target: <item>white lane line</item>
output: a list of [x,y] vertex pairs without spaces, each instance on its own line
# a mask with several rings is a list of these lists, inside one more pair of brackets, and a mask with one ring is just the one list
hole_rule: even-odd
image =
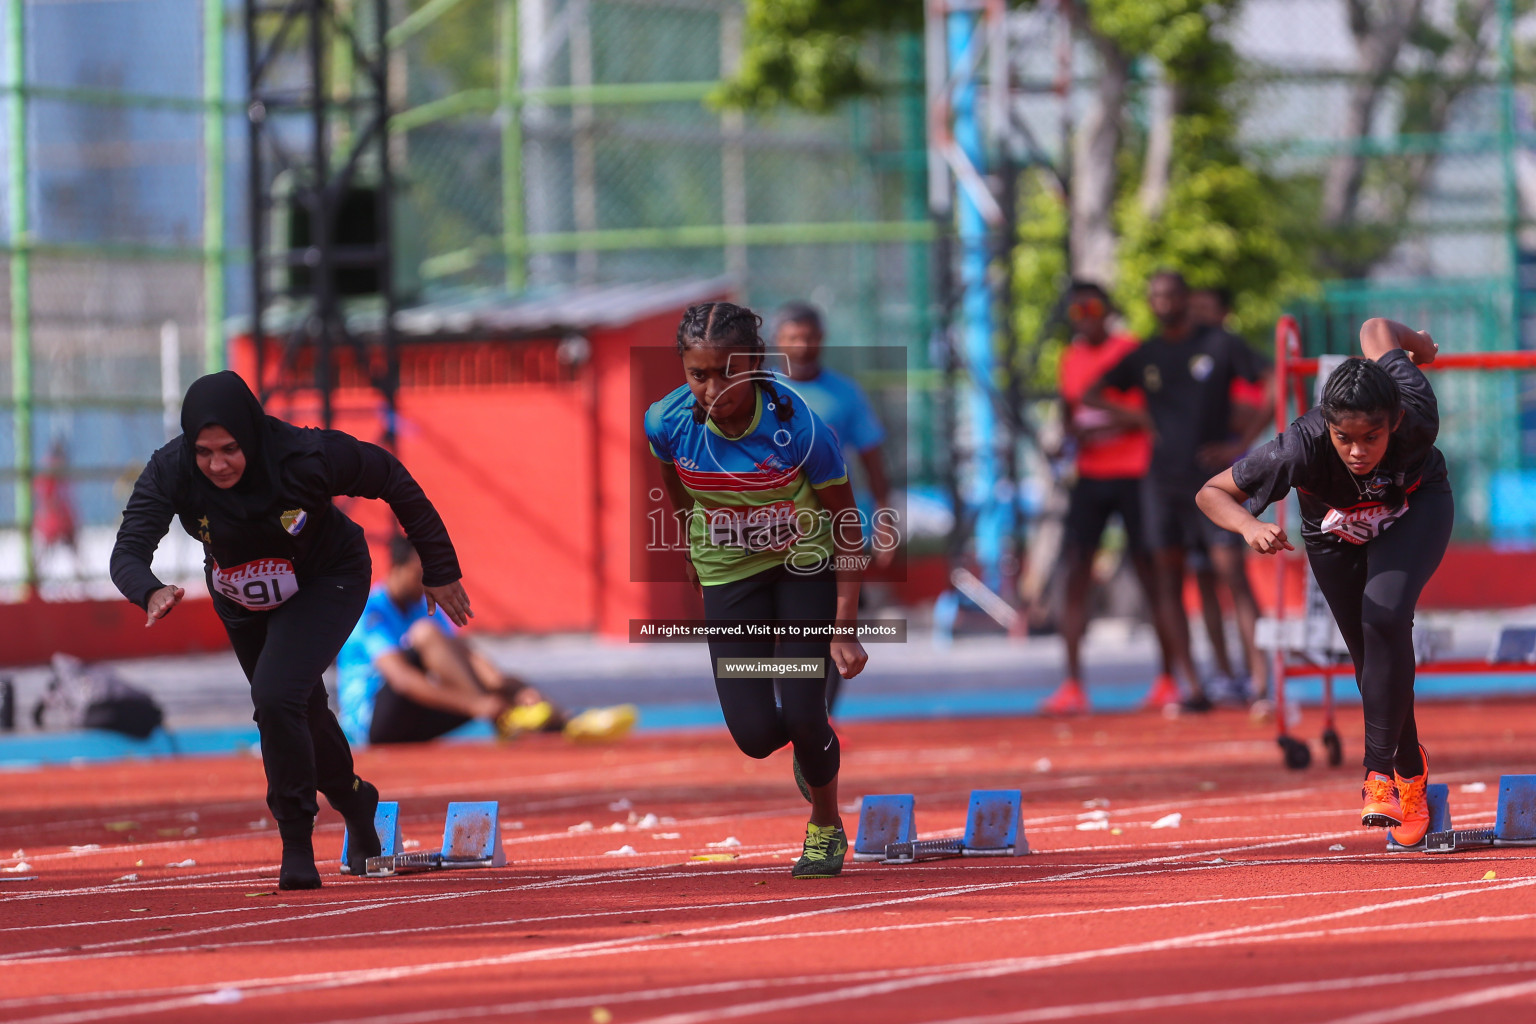
[[1483,988],[1455,996],[1421,1002],[1406,1003],[1394,1008],[1396,1012],[1373,1011],[1337,1019],[1327,1024],[1393,1024],[1397,1021],[1427,1016],[1432,1014],[1445,1013],[1536,994],[1536,981]]
[[[311,976],[239,981],[213,986],[237,988],[247,997],[283,995],[300,991],[338,988],[427,975],[449,970],[463,970],[574,956],[591,956],[606,950],[622,953],[641,951],[666,951],[677,944],[657,945],[656,940],[681,936],[705,935],[756,925],[820,916],[831,911],[814,910],[745,922],[737,922],[641,937],[607,940],[465,960],[332,972]],[[1105,865],[1039,878],[954,887],[946,891],[875,902],[861,907],[838,909],[864,909],[914,903],[942,897],[1017,887],[1022,885],[1112,874],[1125,870],[1175,862],[1189,857],[1188,853],[1114,865]],[[13,1024],[78,1024],[141,1013],[155,1013],[198,1005],[199,999],[173,999],[146,1003],[130,1003],[112,1007],[50,1015]],[[1288,845],[1285,840],[1218,851],[1223,853]],[[917,984],[936,984],[923,974]],[[1168,871],[1189,870],[1192,866],[1168,867]],[[60,994],[57,1001],[65,1001],[70,997]],[[1195,870],[1208,869],[1208,865],[1197,865]],[[770,941],[783,936],[763,936]]]
[[1068,953],[1016,958],[975,966],[935,968],[930,974],[886,982],[839,988],[813,994],[714,1007],[707,1011],[678,1013],[643,1021],[636,1024],[708,1024],[713,1021],[765,1014],[779,1014],[808,1007],[893,994],[915,988],[1000,977],[1105,958],[1163,951],[1221,939],[1246,937],[1258,933],[1443,901],[1455,898],[1536,885],[1536,877],[1378,904],[1367,904],[1338,911],[1292,919]]
[[[948,1018],[930,1021],[924,1024],[1028,1024],[1106,1014],[1138,1014],[1156,1010],[1231,1001],[1270,1000],[1328,992],[1424,983],[1536,971],[1536,961],[1511,964],[1484,965],[1365,976],[1355,976],[1217,990],[1210,990],[1096,1002],[1042,1007],[1031,1010],[989,1015]],[[1442,1008],[1434,1003],[1394,1002],[1393,1009],[1339,1020],[1329,1024],[1393,1024],[1397,1021],[1474,1003]],[[1536,990],[1536,981],[1499,987],[1503,989]],[[1522,991],[1485,1000],[1490,1001],[1522,995]],[[382,1024],[382,1019],[375,1018],[372,1024]]]
[[[1285,933],[1278,935],[1248,937],[1243,940],[1244,944],[1259,943],[1273,943],[1320,938],[1330,938],[1356,934],[1368,934],[1377,933],[1381,930],[1379,926],[1371,925]],[[1521,923],[1536,920],[1536,912],[1527,914],[1440,919],[1427,923],[1423,926],[1438,929],[1458,927],[1480,927],[1492,924]],[[1215,942],[1194,944],[1194,948],[1220,948],[1230,943],[1219,940]]]
[[[339,916],[353,909],[387,909],[393,905],[465,898],[472,894],[461,892],[378,902],[359,901],[343,909],[289,916],[277,920],[240,922],[168,935],[162,934],[102,942],[82,947],[59,947],[18,952],[0,956],[0,962],[65,963],[101,957],[105,950],[129,948],[151,943],[185,939],[214,932]],[[838,913],[902,903],[914,903],[945,896],[1007,888],[1022,884],[1078,878],[1175,862],[1188,858],[1191,854],[1177,854],[1133,863],[1129,866],[1101,865],[1038,878],[946,886],[924,894],[897,899],[859,906],[837,908]],[[655,870],[659,867],[642,866],[517,887],[522,891],[571,885],[593,880],[609,880]],[[761,924],[770,924],[831,911],[812,911],[799,914],[727,923],[702,930],[707,931],[727,930]],[[603,948],[635,940],[624,939],[579,945],[570,949]],[[1287,838],[1241,848],[1249,850],[1288,845]],[[545,950],[535,958],[541,959],[556,950]],[[640,940],[645,943],[664,936],[648,936]],[[675,934],[695,934],[697,929]]]
[[[335,909],[284,916],[269,920],[228,922],[208,927],[172,934],[160,934],[108,941],[80,946],[29,950],[0,955],[0,963],[56,963],[98,958],[103,950],[119,949],[173,939],[184,939],[207,934],[268,925],[276,926],[351,914],[355,911],[392,909],[416,904],[465,899],[475,896],[564,887],[602,881],[627,880],[632,876],[656,869],[650,866],[641,866],[491,890],[475,890],[452,893],[398,894],[374,900],[364,899],[349,901]],[[311,905],[300,903],[299,907],[307,911]],[[326,902],[323,906],[334,907],[335,902]],[[84,955],[59,955],[77,952]]]
[[[1221,897],[1063,911],[981,917],[962,920],[883,924],[877,927],[839,930],[838,935],[923,929],[953,925],[976,926],[1201,907],[1238,903],[1255,903],[1334,896],[1358,896],[1365,893],[1414,892],[1465,885],[1464,880],[1364,889],[1313,890],[1246,896]],[[602,918],[668,915],[720,909],[753,909],[790,903],[934,891],[948,886],[820,894],[815,896],[769,898],[744,903],[740,901],[650,906],[533,917],[504,918],[451,924],[456,933],[469,937],[477,930]],[[444,926],[440,925],[307,935],[305,941],[312,944],[363,939],[379,939],[440,932]],[[10,959],[53,963],[118,956],[177,955],[189,951],[184,947],[166,947],[149,950],[140,949],[41,960],[50,950],[38,950],[31,956],[16,956]],[[73,924],[92,927],[178,920],[222,913],[246,912],[263,908],[245,907],[226,910],[113,919]],[[291,943],[291,935],[231,942],[195,944],[198,951],[220,951]],[[307,917],[284,917],[249,923],[242,926],[281,925]],[[194,933],[160,936],[169,941]],[[20,1004],[0,999],[0,1008]],[[1299,937],[1288,935],[1270,937],[1275,940]],[[324,906],[352,906],[337,901]],[[1309,937],[1326,933],[1298,933]],[[1436,922],[1438,926],[1459,922]],[[1524,920],[1527,915],[1506,920]]]

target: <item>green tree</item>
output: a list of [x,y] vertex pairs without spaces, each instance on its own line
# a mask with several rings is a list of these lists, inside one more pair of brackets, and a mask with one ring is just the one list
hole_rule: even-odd
[[825,113],[842,100],[878,89],[877,75],[864,58],[864,40],[876,33],[919,31],[923,21],[923,0],[746,0],[745,38],[741,63],[736,75],[715,98],[724,104],[764,109],[785,104],[815,113]]

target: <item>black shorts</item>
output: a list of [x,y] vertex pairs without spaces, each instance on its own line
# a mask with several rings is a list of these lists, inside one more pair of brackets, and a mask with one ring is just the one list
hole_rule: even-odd
[[1171,485],[1148,478],[1143,483],[1143,498],[1147,529],[1147,542],[1154,551],[1175,549],[1187,552],[1204,552],[1213,547],[1234,547],[1243,543],[1240,535],[1216,526],[1198,507],[1194,497],[1202,485]]
[[1067,516],[1064,526],[1067,546],[1074,551],[1091,554],[1097,550],[1111,515],[1118,515],[1127,535],[1128,550],[1136,555],[1147,551],[1143,497],[1140,478],[1080,478],[1071,490]]
[[[428,707],[398,693],[386,683],[380,689],[375,699],[373,714],[368,736],[370,744],[382,744],[424,742],[438,738],[471,721],[470,717],[440,709]],[[409,647],[401,652],[420,669],[419,659]]]

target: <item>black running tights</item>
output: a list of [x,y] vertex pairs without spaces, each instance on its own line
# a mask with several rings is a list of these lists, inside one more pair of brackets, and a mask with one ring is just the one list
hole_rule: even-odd
[[1416,604],[1422,590],[1439,565],[1449,542],[1454,514],[1452,494],[1443,492],[1409,494],[1410,507],[1401,518],[1363,546],[1329,541],[1307,543],[1307,553],[1312,572],[1336,620],[1351,655],[1363,703],[1365,726],[1365,769],[1390,775],[1396,769],[1406,776],[1420,774],[1419,741],[1414,713],[1415,660],[1412,631]]
[[[718,673],[718,659],[789,657],[829,659],[829,640],[764,640],[711,640],[709,644],[719,698],[729,731],[740,749],[752,758],[764,758],[791,742],[808,785],[824,786],[837,777],[840,761],[839,741],[827,718],[826,677],[783,679],[726,677]],[[832,623],[836,610],[836,582],[830,570],[806,577],[776,566],[742,580],[702,587],[707,619],[712,623],[746,620],[810,620]],[[781,703],[775,701],[776,685]]]
[[267,782],[267,803],[278,824],[311,823],[318,811],[316,789],[343,815],[348,812],[354,777],[353,758],[347,741],[329,705],[322,674],[336,656],[362,612],[369,590],[369,570],[365,560],[360,569],[305,581],[301,589],[273,611],[248,611],[215,594],[216,606],[251,689]]

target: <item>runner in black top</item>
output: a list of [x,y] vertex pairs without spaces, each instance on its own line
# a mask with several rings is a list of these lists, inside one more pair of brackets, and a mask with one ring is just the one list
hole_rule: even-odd
[[1439,424],[1436,398],[1418,365],[1432,362],[1438,349],[1428,334],[1379,317],[1365,322],[1359,335],[1366,359],[1349,359],[1329,376],[1320,405],[1297,418],[1283,433],[1207,483],[1197,499],[1214,524],[1238,533],[1256,551],[1268,555],[1291,547],[1277,525],[1259,522],[1254,516],[1296,488],[1302,515],[1302,535],[1310,565],[1351,653],[1366,720],[1362,824],[1391,828],[1393,838],[1406,847],[1420,843],[1428,826],[1427,762],[1419,742],[1413,706],[1415,667],[1412,630],[1416,601],[1446,551],[1453,520],[1453,504],[1444,458],[1434,445]]
[[379,792],[354,774],[350,748],[328,704],[322,676],[352,629],[368,595],[371,565],[362,530],[331,504],[332,495],[386,499],[423,558],[428,604],[439,603],[457,625],[472,616],[452,544],[440,517],[405,468],[388,452],[338,431],[300,428],[266,415],[240,376],[228,371],[199,378],[188,390],[181,412],[182,434],[155,452],[134,486],[111,558],[111,577],[122,594],[148,611],[147,626],[169,613],[184,596],[182,588],[162,584],[151,569],[152,556],[174,517],[205,546],[205,574],[214,603],[251,687],[268,785],[267,800],[283,841],[280,889],[318,888],[311,835],[319,790],[348,823],[352,872],[361,873],[363,859],[380,852],[373,822]]

